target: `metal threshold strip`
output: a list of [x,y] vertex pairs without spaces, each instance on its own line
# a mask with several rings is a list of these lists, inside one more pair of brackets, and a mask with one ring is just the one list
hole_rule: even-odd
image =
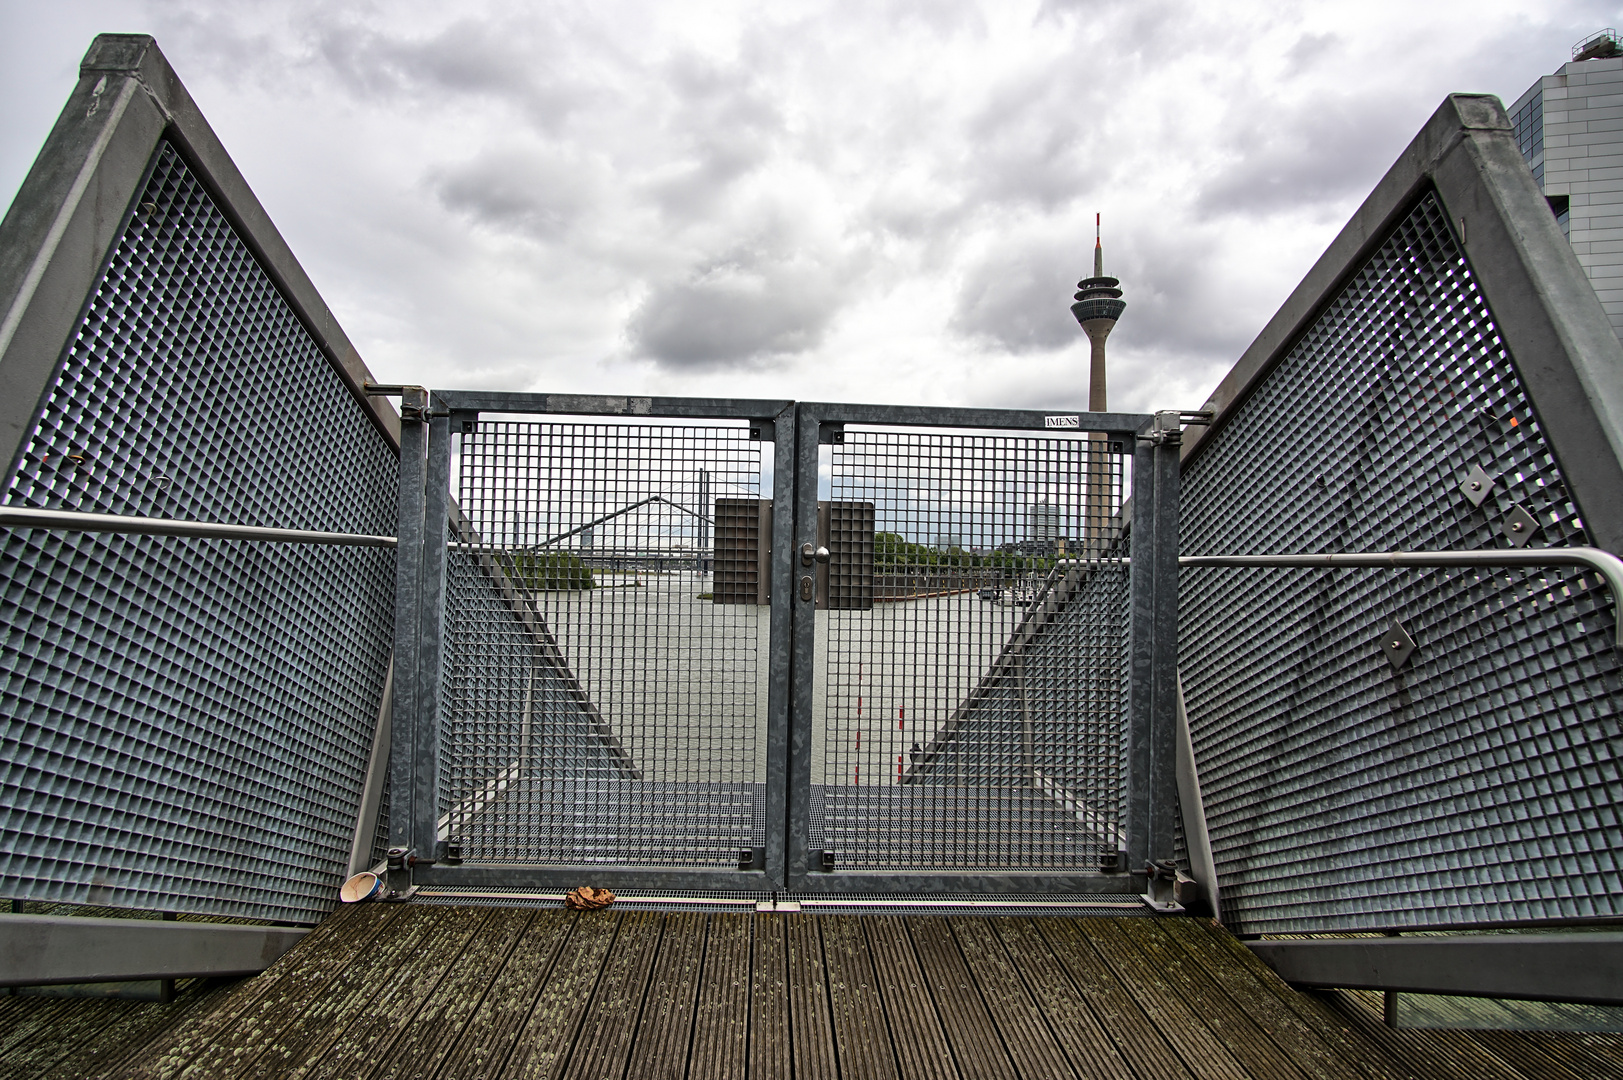
[[[1145,907],[1139,898],[1117,901],[1097,899],[1003,899],[993,896],[966,898],[808,896],[796,894],[778,894],[777,910],[785,910],[787,904],[802,908],[848,909],[853,908],[883,909],[1100,910],[1140,911]],[[438,902],[448,900],[533,902],[564,902],[566,892],[529,892],[468,889],[464,890],[425,886],[417,894],[418,899]],[[664,896],[621,894],[614,901],[616,906],[723,906],[769,910],[775,901],[754,897]]]

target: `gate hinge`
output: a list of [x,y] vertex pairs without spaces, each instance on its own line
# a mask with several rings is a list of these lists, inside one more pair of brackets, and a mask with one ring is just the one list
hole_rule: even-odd
[[390,847],[386,855],[386,890],[382,898],[387,901],[403,901],[409,899],[418,889],[412,883],[411,867],[418,861],[413,851],[405,847]]
[[1178,886],[1180,877],[1188,878],[1177,867],[1173,860],[1164,859],[1145,864],[1144,872],[1147,878],[1146,891],[1141,897],[1150,908],[1158,913],[1173,914],[1184,912],[1184,907],[1178,897]]
[[1213,423],[1215,414],[1210,410],[1166,410],[1155,413],[1147,438],[1155,445],[1180,445],[1182,440],[1182,429],[1184,425],[1203,426]]
[[422,421],[429,417],[430,393],[425,387],[412,385],[365,383],[362,388],[365,395],[369,397],[393,397],[397,396],[401,398],[401,416],[403,420]]

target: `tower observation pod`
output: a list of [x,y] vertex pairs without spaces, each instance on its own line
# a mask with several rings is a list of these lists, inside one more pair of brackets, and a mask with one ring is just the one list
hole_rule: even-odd
[[[1090,340],[1091,350],[1088,408],[1094,412],[1107,411],[1106,340],[1126,307],[1118,279],[1104,274],[1100,233],[1100,215],[1096,213],[1096,240],[1092,276],[1079,281],[1071,311]],[[1104,542],[1114,510],[1109,490],[1109,469],[1103,445],[1089,447],[1089,484],[1086,547],[1091,548]],[[1090,439],[1097,441],[1104,437],[1096,433]]]

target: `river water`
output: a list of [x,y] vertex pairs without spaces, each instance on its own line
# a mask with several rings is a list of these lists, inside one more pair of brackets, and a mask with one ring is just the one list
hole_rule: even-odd
[[[765,782],[770,607],[749,605],[717,605],[699,595],[710,591],[710,577],[693,572],[618,574],[598,573],[599,589],[539,593],[536,600],[578,678],[647,779],[684,782]],[[978,683],[1022,617],[1023,608],[982,601],[972,592],[876,605],[870,611],[818,611],[812,711],[813,784],[893,785],[912,745],[925,745]]]

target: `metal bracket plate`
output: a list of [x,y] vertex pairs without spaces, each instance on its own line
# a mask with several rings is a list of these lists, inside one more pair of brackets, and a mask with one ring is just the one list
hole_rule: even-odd
[[1516,548],[1523,547],[1539,529],[1539,522],[1520,505],[1515,505],[1506,517],[1501,530]]
[[1381,636],[1380,643],[1382,650],[1394,670],[1401,669],[1418,646],[1401,622],[1395,616]]
[[1487,498],[1495,486],[1495,481],[1478,465],[1473,465],[1460,486],[1460,492],[1475,506],[1480,507]]

